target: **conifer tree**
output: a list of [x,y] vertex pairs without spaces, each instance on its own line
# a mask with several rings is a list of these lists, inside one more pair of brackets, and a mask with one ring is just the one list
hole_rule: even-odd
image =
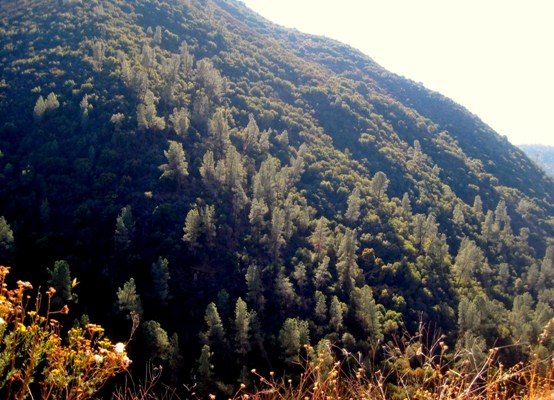
[[172,179],[176,181],[179,188],[183,186],[188,175],[188,164],[186,160],[186,156],[182,144],[175,141],[169,140],[169,149],[164,151],[164,156],[166,157],[167,163],[160,165],[159,168],[162,172],[160,179]]
[[114,239],[116,247],[122,250],[126,250],[129,248],[134,230],[134,219],[132,213],[132,209],[130,205],[126,205],[128,206],[123,207],[120,212],[116,219]]
[[46,101],[46,111],[50,112],[58,108],[59,108],[60,104],[56,94],[52,92],[47,96]]
[[182,238],[183,241],[188,242],[191,248],[195,249],[200,245],[199,241],[199,237],[201,233],[201,229],[202,221],[200,214],[197,208],[194,208],[188,211],[185,221],[185,224],[183,228],[184,234]]
[[170,297],[169,292],[169,285],[170,275],[168,265],[169,267],[169,262],[166,258],[158,257],[158,260],[154,263],[152,263],[151,269],[152,283],[154,290],[155,295],[160,304],[161,305],[166,306],[168,301]]
[[315,295],[315,300],[314,315],[318,322],[322,323],[326,321],[328,309],[327,304],[327,298],[323,292],[316,290]]
[[195,73],[196,81],[200,88],[203,88],[208,97],[214,101],[219,101],[225,93],[226,84],[219,71],[214,66],[211,60],[205,58],[198,61]]
[[228,121],[228,111],[224,108],[218,108],[208,122],[208,128],[210,149],[212,150],[216,158],[222,158],[225,154],[230,144],[230,129]]
[[370,188],[373,195],[379,204],[382,196],[386,193],[389,183],[389,181],[385,173],[378,171],[371,180],[370,184]]
[[264,288],[262,276],[262,270],[259,266],[255,264],[251,264],[248,268],[246,272],[245,278],[248,290],[247,295],[247,300],[252,304],[253,304],[258,313],[262,313],[266,302],[263,292]]
[[258,199],[254,198],[251,203],[250,208],[249,216],[249,220],[251,227],[252,236],[255,242],[259,243],[262,237],[262,233],[267,224],[265,217],[269,210],[263,199]]
[[203,344],[199,358],[197,362],[198,364],[197,372],[198,371],[201,382],[206,383],[210,382],[213,377],[213,369],[214,367],[212,363],[212,358],[213,354],[208,344]]
[[296,318],[287,318],[284,323],[279,333],[279,341],[286,357],[286,361],[296,361],[300,351],[304,345],[309,345],[309,329],[307,321]]
[[402,216],[407,220],[411,217],[412,213],[412,209],[410,200],[409,196],[407,192],[405,192],[402,198],[401,204],[402,210]]
[[11,249],[13,245],[14,241],[14,235],[12,230],[10,226],[4,216],[0,216],[0,249],[4,253]]
[[453,220],[456,224],[461,226],[465,224],[465,218],[464,214],[463,209],[460,203],[457,203],[453,210]]
[[468,281],[484,268],[484,264],[486,263],[484,255],[481,249],[476,244],[474,241],[466,237],[463,237],[460,247],[453,266],[454,273],[458,278],[458,283],[463,280]]
[[207,327],[206,331],[200,334],[200,337],[203,343],[214,347],[214,345],[222,345],[225,341],[225,330],[217,308],[216,304],[212,302],[207,307],[204,315],[204,319],[206,323]]
[[325,256],[318,264],[314,272],[313,280],[314,282],[314,286],[318,289],[324,289],[331,280],[332,276],[329,270],[330,257]]
[[484,215],[483,212],[483,203],[481,197],[478,195],[476,195],[474,201],[473,207],[473,211],[477,218],[481,221]]
[[279,300],[279,303],[283,305],[283,310],[289,310],[294,308],[297,304],[299,300],[298,296],[295,291],[294,287],[289,277],[285,275],[282,269],[277,273],[275,280],[274,288],[275,294]]
[[193,69],[194,59],[194,55],[190,54],[190,50],[188,45],[186,41],[183,41],[180,46],[179,50],[180,52],[181,64],[181,68],[187,78],[191,75]]
[[315,227],[313,233],[309,236],[308,240],[312,246],[313,252],[313,262],[321,261],[327,254],[332,242],[332,233],[328,226],[329,221],[324,217],[322,217],[315,221]]
[[39,96],[33,110],[34,119],[38,121],[41,120],[45,113],[47,109],[46,103],[45,99],[41,96]]
[[343,289],[346,293],[350,293],[356,284],[362,277],[361,271],[357,263],[357,255],[358,245],[355,231],[351,229],[347,228],[340,244],[337,254],[338,261],[336,265],[339,287]]
[[170,352],[170,346],[171,346],[169,337],[166,331],[162,327],[160,323],[156,321],[151,320],[143,322],[143,328],[144,342],[146,346],[147,352],[151,360],[160,360],[164,361],[168,360]]
[[143,312],[141,300],[139,294],[137,293],[136,286],[134,278],[130,278],[123,286],[122,288],[118,288],[117,295],[117,299],[118,310],[127,314],[127,318],[130,318],[130,313],[135,313],[140,316],[141,316]]
[[258,148],[258,142],[260,135],[260,131],[255,119],[253,115],[249,113],[249,121],[245,129],[241,132],[241,136],[243,143],[243,151],[247,152],[251,149],[257,152]]
[[50,278],[48,281],[48,285],[56,289],[56,295],[52,300],[57,306],[65,305],[70,302],[77,303],[77,295],[72,291],[73,287],[73,283],[71,277],[70,267],[67,261],[63,260],[59,260],[54,263],[54,267],[47,269]]
[[93,42],[92,46],[93,54],[93,62],[94,70],[97,71],[101,71],[103,63],[105,59],[105,54],[106,46],[104,42],[99,40]]
[[165,119],[157,115],[156,104],[157,100],[155,96],[152,91],[146,90],[144,101],[137,106],[137,118],[138,128],[142,130],[163,130],[166,125]]
[[250,348],[250,343],[251,315],[247,308],[247,304],[239,297],[236,302],[235,313],[234,325],[235,329],[235,334],[236,352],[243,357],[249,352]]
[[354,313],[357,320],[363,329],[370,342],[373,343],[383,338],[381,321],[382,316],[376,305],[371,288],[365,284],[362,288],[355,288],[352,294],[354,309]]
[[348,198],[347,202],[348,206],[345,216],[346,220],[351,223],[357,221],[360,216],[360,207],[361,205],[360,192],[359,188],[355,188],[352,192]]
[[173,108],[173,112],[169,118],[175,132],[179,137],[183,138],[185,137],[190,125],[189,116],[188,112],[186,108]]
[[279,208],[273,210],[270,228],[270,231],[266,238],[267,246],[269,254],[274,260],[278,260],[280,257],[280,252],[282,247],[286,244],[284,236],[285,218],[285,214],[283,210]]

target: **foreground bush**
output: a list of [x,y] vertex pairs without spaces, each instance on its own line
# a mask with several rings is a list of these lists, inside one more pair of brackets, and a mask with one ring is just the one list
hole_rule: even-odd
[[[501,348],[491,349],[485,360],[476,364],[474,355],[466,351],[448,352],[448,347],[439,339],[430,346],[422,346],[420,335],[394,346],[384,346],[385,353],[390,356],[382,368],[369,372],[357,360],[355,356],[342,351],[341,361],[337,361],[336,350],[328,344],[316,350],[307,346],[307,356],[302,364],[302,370],[296,379],[276,379],[274,373],[264,376],[254,370],[250,371],[256,379],[253,391],[245,384],[232,396],[232,400],[327,400],[331,399],[384,400],[398,399],[429,400],[455,399],[464,400],[505,400],[512,399],[541,400],[554,398],[554,367],[552,357],[541,359],[537,356],[525,363],[521,362],[510,368],[506,368],[496,360]],[[213,400],[221,397],[212,394],[207,397]]]
[[34,299],[26,293],[33,289],[29,282],[18,281],[15,289],[9,289],[5,281],[9,271],[8,267],[0,266],[0,399],[21,399],[30,398],[80,400],[91,398],[114,375],[127,369],[131,361],[126,355],[125,344],[121,343],[114,344],[104,336],[103,327],[93,324],[88,324],[84,327],[72,327],[64,336],[59,321],[52,318],[58,314],[67,314],[69,310],[67,305],[58,310],[51,310],[52,298],[55,294],[55,289],[51,288],[46,291],[46,301],[43,305],[43,293],[38,293]]

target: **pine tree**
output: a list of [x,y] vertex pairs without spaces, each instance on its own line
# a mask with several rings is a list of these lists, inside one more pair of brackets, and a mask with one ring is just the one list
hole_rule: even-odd
[[481,197],[478,195],[476,195],[474,201],[473,207],[473,211],[477,218],[481,221],[484,215],[483,212],[483,203]]
[[170,340],[166,331],[162,328],[160,323],[156,321],[151,320],[143,322],[143,328],[144,341],[148,355],[151,360],[160,360],[165,361],[169,358],[170,348]]
[[352,192],[348,198],[347,202],[348,206],[345,216],[346,220],[351,223],[357,221],[361,214],[360,210],[361,202],[360,196],[360,192],[359,188],[355,188]]
[[118,301],[117,299],[118,310],[127,314],[127,318],[130,318],[130,313],[135,313],[140,316],[141,316],[143,312],[141,300],[139,295],[136,290],[136,286],[134,278],[130,278],[123,286],[122,288],[118,288],[117,295]]
[[324,289],[331,280],[332,276],[329,270],[330,257],[325,256],[318,264],[314,272],[313,281],[316,289]]
[[460,203],[457,203],[453,210],[453,219],[454,223],[461,226],[465,224],[465,218],[463,210],[463,208]]
[[279,341],[286,357],[286,361],[296,361],[301,350],[304,345],[309,345],[309,331],[308,322],[297,318],[287,318],[284,323],[279,333]]
[[46,112],[50,112],[58,108],[59,108],[60,104],[57,97],[56,93],[50,92],[46,99]]
[[210,59],[205,58],[198,61],[195,73],[197,83],[205,92],[212,101],[219,101],[224,95],[226,88],[226,84],[219,71],[214,66]]
[[481,233],[486,240],[491,241],[496,240],[498,233],[498,227],[494,221],[494,214],[490,209],[486,215],[481,228]]
[[378,171],[371,180],[370,185],[371,192],[377,201],[379,204],[382,196],[386,193],[389,183],[389,181],[385,173]]
[[279,299],[279,303],[283,305],[284,310],[289,310],[294,308],[299,302],[299,298],[295,291],[294,287],[289,277],[285,275],[283,270],[280,270],[276,275],[274,288],[276,297]]
[[236,352],[243,357],[248,353],[251,347],[250,344],[250,333],[251,315],[247,308],[247,304],[239,297],[236,302],[235,313],[234,325],[235,329],[235,334]]
[[12,230],[10,226],[4,216],[0,216],[0,250],[3,250],[3,252],[6,252],[12,248],[14,241],[14,235]]
[[283,210],[279,208],[273,210],[269,234],[266,239],[268,251],[273,260],[278,260],[280,257],[280,252],[282,247],[286,244],[284,236],[285,214]]
[[173,108],[173,112],[169,118],[175,132],[179,137],[184,138],[189,128],[190,123],[188,110],[185,108]]
[[329,221],[324,217],[322,217],[315,221],[315,227],[313,233],[309,236],[308,240],[312,246],[313,252],[313,262],[321,261],[327,254],[332,242],[332,235],[331,231],[328,226]]
[[157,115],[156,105],[157,99],[154,95],[152,91],[146,89],[146,93],[144,97],[144,101],[137,106],[137,118],[138,128],[142,130],[163,130],[166,125],[165,119]]
[[260,137],[260,131],[255,119],[253,115],[249,113],[249,121],[245,129],[241,132],[241,136],[243,143],[243,152],[247,152],[251,149],[254,151],[260,150],[258,148],[258,141]]
[[344,303],[339,300],[337,296],[333,296],[330,303],[329,312],[329,323],[335,332],[341,332],[344,326],[343,324],[344,318],[348,310],[348,306]]
[[105,54],[106,46],[104,42],[100,40],[96,41],[92,44],[93,56],[93,62],[94,70],[97,71],[101,71],[103,63],[105,59]]
[[183,228],[184,234],[182,238],[183,241],[188,242],[191,247],[194,249],[200,246],[199,237],[201,233],[201,229],[202,221],[200,214],[197,208],[194,208],[188,211],[185,221],[185,224]]
[[373,343],[383,338],[381,320],[383,317],[378,309],[373,297],[373,293],[370,287],[365,285],[360,288],[355,288],[352,294],[352,297],[354,305],[354,313],[357,320],[367,336],[370,342]]
[[262,275],[262,270],[259,266],[255,264],[251,264],[248,268],[246,272],[245,278],[248,290],[247,295],[247,300],[252,304],[259,313],[263,312],[266,300],[263,294],[264,290]]
[[212,302],[207,307],[204,315],[204,319],[206,323],[207,327],[206,331],[200,334],[202,342],[211,346],[212,348],[215,345],[222,345],[225,341],[225,330],[217,308],[216,304]]
[[252,236],[255,242],[259,243],[262,237],[262,233],[265,228],[267,224],[265,217],[269,210],[263,199],[258,199],[254,198],[251,203],[250,208],[249,216],[249,220],[251,227]]
[[356,253],[358,249],[358,245],[355,231],[347,228],[345,233],[341,241],[337,254],[338,260],[336,266],[338,277],[338,285],[348,294],[354,287],[356,283],[362,276],[361,271],[357,263],[357,257]]
[[182,144],[175,141],[169,140],[169,149],[164,151],[167,163],[160,165],[159,168],[162,172],[160,179],[172,179],[176,181],[179,188],[184,186],[185,180],[188,175],[188,164],[186,160],[186,156]]
[[228,119],[229,118],[228,111],[224,108],[218,108],[208,122],[208,129],[210,150],[212,150],[216,158],[222,158],[225,154],[230,144],[230,129]]
[[55,305],[59,306],[64,305],[70,302],[77,303],[77,295],[72,292],[73,284],[71,277],[70,267],[67,261],[63,260],[59,260],[54,263],[54,267],[52,269],[48,268],[47,271],[51,278],[48,281],[48,285],[56,289],[56,295],[52,300]]
[[184,73],[186,77],[189,77],[192,72],[194,61],[194,57],[190,54],[189,47],[186,41],[183,41],[180,46],[179,51],[180,49],[181,67],[181,68]]
[[134,219],[132,213],[132,209],[130,205],[126,205],[128,206],[123,207],[120,212],[116,219],[114,239],[115,244],[117,248],[124,251],[128,249],[131,243],[132,237],[134,230]]
[[212,363],[212,358],[213,354],[208,344],[204,344],[201,350],[200,358],[197,360],[198,366],[197,371],[198,371],[201,382],[206,383],[211,382],[213,375],[213,369],[214,367]]
[[315,295],[315,300],[314,315],[319,323],[324,323],[327,319],[327,314],[328,310],[327,303],[327,298],[323,292],[316,290]]
[[47,109],[47,107],[45,99],[41,96],[39,96],[35,105],[33,111],[34,118],[38,121],[40,121],[44,115]]
[[300,261],[295,264],[292,276],[296,282],[297,285],[300,290],[302,293],[307,284],[307,273],[305,264],[301,261]]
[[170,278],[169,269],[169,262],[166,258],[158,257],[158,260],[154,263],[152,263],[151,270],[152,282],[154,290],[155,295],[159,303],[163,306],[167,306],[168,301],[170,297],[169,292],[169,282]]
[[405,220],[409,220],[412,214],[412,209],[411,204],[408,193],[406,192],[405,192],[402,198],[401,204],[402,210],[402,216],[403,216]]
[[481,249],[477,246],[475,242],[465,236],[462,240],[460,247],[453,266],[453,270],[458,279],[458,283],[463,280],[467,281],[474,277],[479,272],[483,269],[485,263],[486,263],[484,255]]
[[162,40],[162,30],[160,26],[156,26],[155,31],[153,37],[153,43],[159,45],[161,44]]

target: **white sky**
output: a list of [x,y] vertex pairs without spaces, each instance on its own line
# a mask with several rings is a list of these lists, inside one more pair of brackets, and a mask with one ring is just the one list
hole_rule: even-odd
[[455,100],[480,117],[501,135],[506,135],[513,144],[534,143],[554,145],[554,0],[270,0],[242,0],[252,9],[276,23],[305,32],[334,38],[361,50],[388,70],[416,81]]

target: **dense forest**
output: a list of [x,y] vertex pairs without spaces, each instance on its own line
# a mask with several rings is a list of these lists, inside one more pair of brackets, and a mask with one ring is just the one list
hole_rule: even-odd
[[10,279],[33,279],[39,287],[53,286],[70,311],[59,319],[66,328],[90,320],[102,322],[111,337],[127,338],[134,318],[141,322],[128,348],[137,375],[148,362],[165,367],[163,379],[169,383],[229,391],[238,381],[248,381],[250,370],[291,372],[305,345],[333,345],[368,365],[387,361],[379,349],[407,333],[416,333],[422,323],[452,349],[469,353],[475,363],[485,358],[491,346],[506,347],[501,356],[508,366],[532,354],[549,355],[554,345],[538,338],[554,313],[554,182],[524,154],[460,105],[413,82],[389,72],[358,51],[340,43],[273,25],[234,0],[1,0],[0,5],[0,263],[12,267]]
[[536,162],[546,173],[552,177],[554,177],[554,146],[540,145],[519,145],[519,147],[528,155],[530,159]]

